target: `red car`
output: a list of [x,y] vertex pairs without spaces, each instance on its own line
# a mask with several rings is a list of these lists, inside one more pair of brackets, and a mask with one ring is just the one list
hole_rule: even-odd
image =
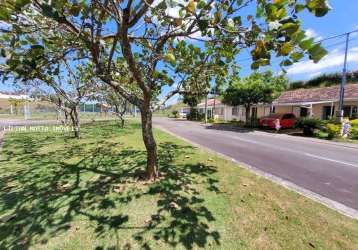
[[297,120],[294,114],[290,113],[286,113],[282,114],[271,114],[271,115],[260,118],[259,122],[260,126],[264,127],[269,128],[275,129],[275,120],[277,119],[281,120],[280,121],[281,128],[293,128]]

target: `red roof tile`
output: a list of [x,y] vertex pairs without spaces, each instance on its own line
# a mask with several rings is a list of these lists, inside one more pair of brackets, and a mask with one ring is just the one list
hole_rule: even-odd
[[[337,86],[319,88],[305,89],[300,89],[288,91],[283,92],[280,97],[275,100],[275,103],[287,103],[310,102],[315,102],[326,101],[339,100],[340,85],[335,85]],[[344,99],[358,99],[358,84],[347,84],[345,87],[345,94]]]
[[[214,106],[214,101],[215,100],[215,106],[216,105],[220,105],[221,103],[221,101],[217,99],[216,100],[214,99],[209,99],[207,101],[207,106]],[[197,105],[200,106],[205,106],[205,100],[199,104]]]

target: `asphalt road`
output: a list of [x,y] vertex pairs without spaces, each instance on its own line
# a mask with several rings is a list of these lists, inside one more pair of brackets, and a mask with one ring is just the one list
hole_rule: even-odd
[[350,208],[358,210],[358,147],[352,148],[331,143],[323,143],[301,138],[286,135],[247,131],[235,131],[221,130],[195,122],[171,120],[167,118],[154,118],[154,124],[167,130],[188,140],[251,166],[264,172],[278,177],[284,180],[334,201],[338,202]]

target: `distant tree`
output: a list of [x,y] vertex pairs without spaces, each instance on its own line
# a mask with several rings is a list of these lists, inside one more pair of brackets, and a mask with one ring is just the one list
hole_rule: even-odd
[[272,71],[268,71],[264,73],[259,73],[257,72],[253,73],[249,76],[242,79],[233,79],[230,85],[225,91],[223,95],[223,103],[234,106],[243,105],[246,111],[246,123],[249,123],[250,119],[250,109],[253,104],[264,103],[270,103],[281,94],[282,91],[284,91],[288,83],[288,79],[284,76],[273,76]]
[[18,115],[19,110],[20,106],[24,104],[25,102],[25,100],[21,99],[11,98],[10,97],[9,102],[14,108],[15,114]]
[[[315,77],[306,81],[297,81],[290,83],[289,88],[290,89],[306,88],[323,87],[338,85],[341,83],[342,79],[342,74],[343,73],[339,72],[338,73],[334,73],[322,74]],[[354,70],[354,71],[347,72],[347,82],[350,83],[357,83],[358,81],[358,70]]]
[[79,64],[75,64],[63,58],[62,60],[57,62],[56,67],[57,71],[55,75],[50,76],[39,71],[36,78],[32,79],[25,79],[18,84],[19,87],[23,87],[28,89],[32,88],[33,93],[32,95],[40,99],[45,100],[54,104],[65,114],[65,122],[67,123],[68,116],[71,120],[72,126],[74,130],[74,135],[76,138],[80,138],[80,103],[91,96],[96,92],[96,84],[91,73],[86,70],[86,65]]
[[125,119],[124,118],[127,111],[129,110],[130,104],[128,101],[117,93],[113,91],[111,87],[106,85],[102,85],[100,88],[100,92],[97,92],[94,98],[91,98],[105,104],[112,108],[112,112],[116,115],[119,120],[120,127],[123,128],[125,123]]

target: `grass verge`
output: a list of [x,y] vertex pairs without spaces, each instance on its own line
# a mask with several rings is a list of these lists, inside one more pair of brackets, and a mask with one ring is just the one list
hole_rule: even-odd
[[154,183],[136,182],[136,173],[144,168],[146,158],[139,124],[133,121],[121,130],[114,121],[83,125],[83,137],[80,141],[58,133],[10,133],[6,136],[0,158],[0,249],[168,249],[172,248],[185,249],[358,249],[358,221],[350,219],[317,203],[255,175],[233,163],[199,149],[158,130],[154,131],[158,142],[160,170],[165,177]]

